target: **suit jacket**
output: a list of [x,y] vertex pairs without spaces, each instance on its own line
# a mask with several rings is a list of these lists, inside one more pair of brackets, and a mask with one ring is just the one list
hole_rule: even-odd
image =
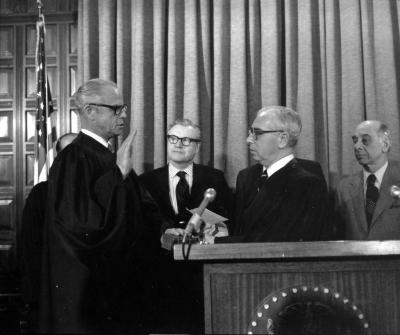
[[344,178],[339,184],[336,191],[336,209],[340,223],[344,226],[345,238],[353,240],[377,240],[400,239],[400,200],[390,197],[390,187],[393,185],[400,185],[400,162],[390,160],[382,180],[379,193],[379,197],[374,211],[370,227],[368,228],[365,210],[365,200],[363,180],[363,172]]
[[[198,207],[203,199],[205,190],[209,188],[214,188],[217,194],[215,200],[208,205],[209,209],[225,217],[230,217],[230,207],[232,203],[232,195],[225,179],[222,171],[203,165],[193,164],[193,182],[190,195],[189,204],[190,209]],[[161,228],[164,232],[168,228],[178,227],[183,228],[178,222],[178,218],[174,211],[170,200],[169,191],[169,182],[168,165],[143,174],[139,177],[141,181],[148,190],[156,202],[159,206],[161,211],[165,217],[169,219],[169,223]]]
[[215,242],[256,242],[301,241],[320,240],[324,236],[328,203],[328,195],[325,180],[301,167],[297,160],[293,160],[266,180],[261,189],[257,192],[258,179],[262,172],[262,166],[257,164],[239,172],[237,179],[236,192],[235,231],[233,237],[217,238]]

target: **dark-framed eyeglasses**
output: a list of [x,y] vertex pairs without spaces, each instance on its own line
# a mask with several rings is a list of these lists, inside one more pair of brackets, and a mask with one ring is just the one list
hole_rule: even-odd
[[257,140],[257,137],[263,134],[271,133],[275,133],[280,132],[278,133],[286,132],[283,130],[264,130],[257,128],[251,128],[248,130],[249,136],[250,136]]
[[119,105],[98,104],[96,103],[88,103],[88,105],[103,107],[109,108],[109,109],[113,110],[115,115],[118,116],[122,114],[124,112],[126,112],[128,107],[127,104]]
[[183,137],[183,138],[173,135],[167,135],[167,138],[170,144],[176,144],[179,140],[183,146],[188,146],[193,142],[198,143],[202,141],[199,139],[195,139],[188,137]]

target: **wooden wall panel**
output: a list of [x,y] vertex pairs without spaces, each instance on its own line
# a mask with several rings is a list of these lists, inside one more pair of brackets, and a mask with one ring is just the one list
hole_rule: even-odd
[[12,142],[13,140],[13,116],[12,111],[0,111],[0,143],[3,142]]
[[0,68],[0,99],[8,99],[12,100],[14,96],[14,79],[13,81],[14,72],[12,68]]
[[26,126],[25,133],[26,134],[25,141],[28,142],[32,142],[32,144],[35,140],[35,135],[36,115],[36,111],[34,110],[29,110],[25,112],[27,113],[26,114],[25,118],[26,122],[25,128]]
[[4,155],[0,155],[0,186],[4,187],[5,186],[13,186],[14,182],[14,177],[13,170],[14,172],[13,165],[13,155],[6,155],[2,154]]
[[0,230],[6,231],[10,231],[14,228],[13,227],[12,225],[14,221],[13,218],[13,209],[14,203],[13,199],[0,199]]
[[27,154],[26,157],[25,184],[27,186],[33,186],[34,180],[34,162],[35,158],[34,154]]
[[13,57],[14,55],[14,30],[12,26],[3,26],[5,27],[0,27],[0,57]]

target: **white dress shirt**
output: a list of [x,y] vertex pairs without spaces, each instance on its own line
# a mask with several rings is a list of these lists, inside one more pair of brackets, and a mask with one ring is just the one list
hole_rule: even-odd
[[189,187],[189,192],[191,192],[191,190],[193,182],[193,164],[191,164],[183,170],[178,169],[171,164],[168,164],[169,180],[169,190],[170,200],[173,208],[176,214],[178,213],[178,209],[176,195],[176,187],[180,179],[180,177],[176,175],[179,171],[182,171],[186,172],[185,178],[188,183]]
[[264,173],[265,169],[267,170],[268,178],[270,177],[279,170],[283,168],[285,166],[292,160],[295,158],[293,154],[290,154],[280,159],[272,164],[267,168],[264,165],[263,170]]

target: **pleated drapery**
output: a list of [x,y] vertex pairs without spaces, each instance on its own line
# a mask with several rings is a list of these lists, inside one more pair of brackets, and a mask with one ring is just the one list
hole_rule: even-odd
[[378,119],[388,124],[392,132],[393,146],[390,157],[400,159],[399,143],[400,95],[400,0],[139,0],[79,0],[79,83],[90,78],[100,77],[115,81],[122,90],[126,101],[130,104],[130,126],[138,130],[135,145],[135,169],[138,173],[164,165],[166,161],[166,128],[175,118],[187,117],[201,125],[203,141],[198,161],[223,170],[230,185],[234,186],[238,171],[252,164],[246,144],[247,130],[259,108],[268,105],[287,105],[298,111],[303,119],[303,129],[298,148],[298,157],[319,160],[332,186],[339,178],[360,169],[354,158],[351,135],[358,123],[366,119]]

